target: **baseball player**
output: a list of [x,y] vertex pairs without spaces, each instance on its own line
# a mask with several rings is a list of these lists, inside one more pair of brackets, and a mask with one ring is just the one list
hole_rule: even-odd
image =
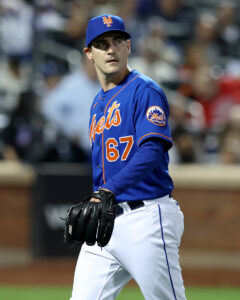
[[[178,250],[184,227],[183,215],[178,204],[172,197],[173,183],[168,171],[169,156],[168,151],[172,146],[172,139],[168,123],[169,107],[165,94],[156,82],[135,70],[130,70],[127,63],[130,52],[130,34],[126,31],[124,23],[120,17],[112,15],[102,15],[91,19],[88,24],[86,35],[86,45],[84,52],[88,58],[94,65],[102,88],[93,101],[90,113],[89,135],[92,147],[93,190],[109,192],[115,197],[117,203],[114,228],[110,240],[104,248],[100,244],[84,243],[81,250],[76,267],[71,300],[111,300],[116,298],[125,284],[133,278],[139,286],[146,300],[182,300],[186,299],[179,261]],[[97,203],[101,201],[96,191],[89,201]],[[72,225],[68,231],[72,234]],[[91,206],[91,210],[95,211],[95,207]]]

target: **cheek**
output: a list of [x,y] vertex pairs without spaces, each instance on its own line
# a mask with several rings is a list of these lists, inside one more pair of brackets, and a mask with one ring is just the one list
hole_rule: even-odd
[[128,49],[124,52],[123,57],[124,57],[123,61],[126,62],[128,59],[129,54],[129,50]]
[[95,65],[101,66],[103,63],[103,59],[102,59],[99,57],[95,57],[93,61],[94,61]]
[[103,62],[103,55],[100,54],[102,53],[94,53],[93,58],[94,61],[99,63]]

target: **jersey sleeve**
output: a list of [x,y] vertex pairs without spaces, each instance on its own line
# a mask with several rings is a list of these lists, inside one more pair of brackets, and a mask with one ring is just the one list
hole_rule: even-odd
[[144,143],[142,143],[138,150],[129,162],[128,164],[112,177],[102,187],[114,192],[115,195],[118,195],[125,191],[130,187],[133,186],[146,176],[146,174],[151,172],[156,166],[160,166],[162,163],[162,159],[164,148],[163,150],[163,145],[161,141],[157,139],[148,140]]
[[169,108],[168,104],[167,99],[164,93],[160,88],[158,89],[149,86],[138,92],[136,99],[135,108],[134,121],[136,133],[136,142],[139,147],[143,141],[152,137],[156,137],[160,138],[165,141],[164,145],[167,145],[167,149],[170,149],[172,145],[172,139],[170,130],[168,122],[169,112]]

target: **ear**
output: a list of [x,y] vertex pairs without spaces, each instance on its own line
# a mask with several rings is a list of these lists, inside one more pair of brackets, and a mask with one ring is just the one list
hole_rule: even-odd
[[83,51],[87,57],[88,59],[92,61],[93,60],[92,56],[92,52],[90,48],[86,47],[83,49]]
[[130,56],[131,52],[131,44],[130,40],[125,41],[127,42],[128,53]]

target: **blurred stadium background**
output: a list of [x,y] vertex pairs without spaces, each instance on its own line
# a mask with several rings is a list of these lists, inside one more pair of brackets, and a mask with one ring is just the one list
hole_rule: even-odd
[[[90,0],[0,0],[0,295],[2,290],[3,300],[11,300],[10,296],[5,296],[4,287],[39,285],[67,286],[70,292],[78,248],[70,248],[62,243],[63,223],[60,218],[64,216],[68,207],[91,191],[91,165],[88,141],[88,111],[92,100],[99,88],[95,72],[82,55],[86,25],[90,17],[105,13],[117,14],[123,17],[132,36],[132,51],[129,63],[131,68],[135,68],[156,80],[164,89],[170,104],[170,122],[175,144],[170,154],[170,171],[175,183],[174,197],[178,200],[185,215],[185,228],[180,255],[184,278],[187,289],[194,286],[223,288],[233,286],[236,292],[240,285],[240,97],[240,2],[235,0]],[[221,289],[222,299],[240,299],[240,292],[232,297]],[[207,297],[197,290],[202,299]],[[46,299],[54,299],[49,296],[42,296]]]

